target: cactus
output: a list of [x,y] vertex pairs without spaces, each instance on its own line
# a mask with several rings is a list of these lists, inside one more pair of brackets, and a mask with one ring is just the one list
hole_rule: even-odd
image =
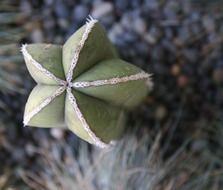
[[94,19],[90,17],[84,25],[69,38],[63,46],[48,44],[31,44],[22,46],[22,52],[28,69],[33,78],[37,82],[37,86],[33,89],[26,104],[24,116],[24,125],[40,127],[67,127],[78,136],[83,139],[102,148],[108,147],[113,142],[120,137],[123,132],[125,125],[127,111],[136,107],[146,96],[151,87],[150,75],[139,68],[120,59],[111,43],[110,43],[102,26]]

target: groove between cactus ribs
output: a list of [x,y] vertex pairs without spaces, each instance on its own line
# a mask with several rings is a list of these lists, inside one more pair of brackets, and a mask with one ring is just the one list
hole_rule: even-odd
[[27,44],[26,44],[22,45],[22,46],[21,50],[25,59],[26,60],[32,64],[47,77],[50,79],[54,80],[55,81],[59,84],[61,85],[65,85],[66,83],[66,81],[62,80],[61,79],[57,77],[52,73],[46,69],[39,63],[28,53],[27,48]]

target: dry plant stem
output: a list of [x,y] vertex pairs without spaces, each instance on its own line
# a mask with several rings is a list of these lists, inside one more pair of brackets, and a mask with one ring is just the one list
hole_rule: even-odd
[[47,187],[44,186],[44,188],[39,185],[41,184],[38,183],[36,178],[32,178],[34,179],[30,178],[30,177],[27,172],[26,174],[22,173],[22,174],[20,174],[21,179],[30,187],[35,190],[43,190]]
[[[53,173],[55,176],[55,181],[59,184],[66,189],[68,189],[69,188],[66,183],[65,184],[63,178],[61,178],[60,172],[65,169],[61,162],[58,162],[57,165],[51,161],[55,158],[49,156],[48,152],[40,152],[40,156],[41,155],[48,166],[48,167],[52,169]],[[86,175],[85,177],[80,170],[78,163],[74,160],[73,160],[71,169],[75,172],[75,175],[77,182],[82,189],[93,190],[94,190],[94,188],[88,179]]]
[[[134,189],[167,190],[180,189],[184,190],[199,189],[203,189],[214,190],[221,189],[221,180],[223,171],[221,169],[217,170],[213,169],[213,164],[208,165],[194,155],[188,153],[186,148],[187,142],[168,159],[163,161],[162,154],[162,147],[160,147],[164,133],[160,131],[155,138],[148,139],[148,135],[144,135],[138,140],[134,135],[124,137],[117,146],[109,151],[107,149],[103,150],[95,149],[90,153],[88,151],[85,143],[80,146],[79,152],[77,157],[69,150],[72,150],[72,146],[68,146],[64,141],[59,148],[63,147],[65,149],[63,155],[66,159],[62,159],[61,154],[61,150],[56,147],[52,150],[47,146],[45,151],[41,153],[43,159],[42,166],[43,171],[38,174],[46,184],[46,189],[51,190],[62,189],[66,190],[75,189],[86,189],[90,190],[103,189],[136,190]],[[27,184],[35,183],[37,187],[39,183],[39,179],[34,179],[28,174],[28,179]],[[213,180],[212,187],[208,183]]]
[[98,21],[89,16],[89,19],[87,19],[86,27],[81,39],[78,45],[73,54],[73,56],[68,73],[66,77],[66,81],[61,79],[57,77],[52,73],[46,69],[39,63],[28,53],[27,49],[27,45],[23,45],[21,50],[23,54],[25,59],[29,61],[32,64],[40,71],[45,75],[52,80],[54,80],[57,84],[62,86],[56,90],[51,96],[47,98],[35,108],[27,114],[24,118],[24,125],[28,125],[28,124],[32,117],[38,113],[58,96],[62,94],[66,90],[69,99],[74,110],[78,117],[81,122],[84,129],[91,138],[94,143],[99,147],[106,148],[110,147],[113,143],[112,141],[108,144],[104,143],[100,138],[98,138],[90,128],[89,125],[80,110],[78,106],[77,101],[72,92],[72,87],[79,88],[85,88],[93,86],[112,85],[125,82],[137,80],[146,80],[148,86],[152,86],[150,79],[150,75],[144,72],[141,72],[136,74],[123,77],[117,77],[109,79],[92,81],[85,81],[72,83],[73,73],[77,64],[79,57],[79,55],[92,29],[97,22]]

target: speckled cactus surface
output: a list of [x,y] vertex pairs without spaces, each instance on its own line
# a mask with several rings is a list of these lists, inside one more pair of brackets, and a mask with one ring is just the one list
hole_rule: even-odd
[[39,127],[67,127],[78,136],[88,142],[103,148],[110,146],[113,142],[121,136],[125,127],[126,117],[127,111],[135,108],[146,96],[151,89],[152,85],[149,74],[139,68],[120,59],[117,54],[114,48],[107,37],[103,27],[94,19],[89,17],[86,23],[67,40],[63,46],[48,44],[31,44],[22,46],[22,51],[28,70],[37,84],[32,91],[26,103],[24,117],[24,125]]

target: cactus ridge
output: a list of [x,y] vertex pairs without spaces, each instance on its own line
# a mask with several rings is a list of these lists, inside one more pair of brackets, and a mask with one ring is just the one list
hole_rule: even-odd
[[85,31],[84,32],[78,46],[77,47],[74,52],[73,57],[71,61],[70,67],[67,75],[67,82],[70,83],[73,77],[73,73],[78,61],[79,57],[79,55],[89,35],[89,34],[94,26],[98,21],[95,19],[93,19],[90,15],[89,17],[91,18],[87,19]]
[[103,148],[105,148],[109,147],[109,144],[107,144],[101,141],[90,128],[86,120],[83,115],[78,106],[77,101],[73,94],[72,95],[71,89],[69,86],[67,89],[68,97],[70,101],[72,106],[73,106],[73,108],[77,114],[79,119],[81,122],[83,127],[88,134],[94,142],[96,146]]
[[121,83],[132,81],[138,80],[147,79],[147,85],[149,86],[153,85],[151,83],[150,77],[152,76],[150,74],[143,72],[141,72],[139,73],[127,76],[121,77],[116,77],[108,79],[101,80],[89,81],[76,82],[72,83],[72,87],[79,88],[85,88],[95,86],[112,85],[116,84]]
[[77,47],[74,52],[74,55],[71,61],[70,67],[66,78],[68,85],[67,89],[68,97],[78,117],[81,122],[83,127],[88,134],[92,139],[95,144],[96,145],[102,148],[105,148],[109,146],[110,145],[106,144],[99,139],[90,128],[88,124],[80,110],[77,103],[76,99],[72,93],[71,92],[72,83],[71,82],[73,77],[73,73],[78,61],[79,57],[79,55],[89,35],[89,34],[97,21],[90,16],[89,15],[89,19],[87,19],[85,31],[84,32],[78,46]]

